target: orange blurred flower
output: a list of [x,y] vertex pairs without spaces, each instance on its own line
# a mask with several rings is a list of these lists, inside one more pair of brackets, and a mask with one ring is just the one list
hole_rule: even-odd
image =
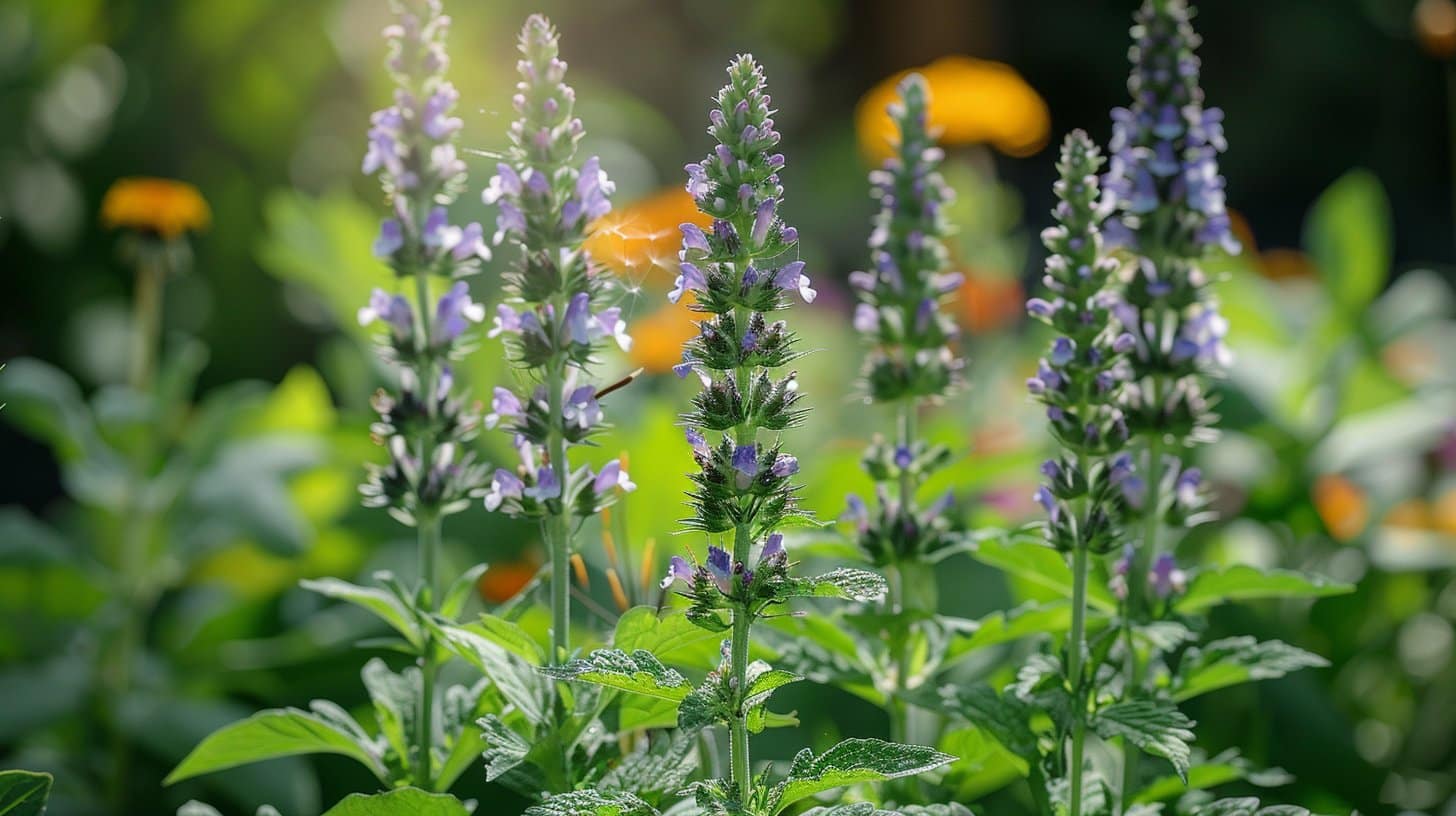
[[629,355],[633,363],[651,373],[664,373],[681,361],[683,345],[697,333],[692,312],[685,308],[691,297],[690,292],[688,297],[679,305],[665,305],[646,317],[632,320],[631,327],[633,342]]
[[514,597],[532,581],[540,568],[534,558],[527,556],[514,561],[491,565],[478,579],[477,590],[483,599],[494,604],[504,603]]
[[1400,502],[1392,507],[1387,513],[1384,520],[1384,524],[1389,526],[1414,529],[1429,529],[1432,525],[1431,505],[1422,498],[1411,498]]
[[122,178],[113,183],[105,195],[101,207],[101,219],[106,226],[113,228],[125,228],[154,233],[164,238],[174,238],[186,232],[207,228],[211,220],[211,209],[196,187],[186,183],[167,179],[144,177]]
[[1020,282],[1014,278],[981,274],[968,269],[965,281],[958,292],[957,305],[966,328],[974,334],[988,333],[1013,324],[1020,320],[1024,309],[1025,296]]
[[1365,492],[1354,482],[1339,474],[1324,474],[1315,481],[1312,491],[1312,496],[1316,511],[1327,530],[1336,540],[1345,541],[1353,539],[1365,530],[1369,520],[1369,505]]
[[[929,127],[940,132],[939,139],[945,145],[989,144],[1007,155],[1022,157],[1037,153],[1047,142],[1050,129],[1049,109],[1043,99],[1014,69],[1003,63],[950,54],[914,71],[924,76],[930,88]],[[910,71],[902,71],[880,82],[862,97],[856,109],[856,125],[860,147],[867,158],[877,163],[890,156],[898,135],[886,108],[899,97],[895,87]]]
[[1456,3],[1451,0],[1421,0],[1415,6],[1412,13],[1412,24],[1417,40],[1429,56],[1443,60],[1451,58],[1456,52]]
[[1432,508],[1432,524],[1435,529],[1450,535],[1456,535],[1456,487],[1447,490],[1436,499]]
[[1318,272],[1311,258],[1300,250],[1284,248],[1274,248],[1261,252],[1258,256],[1259,270],[1264,277],[1274,280],[1302,278],[1314,278]]
[[655,288],[666,289],[677,274],[678,252],[681,244],[680,223],[693,223],[706,228],[710,223],[709,218],[698,210],[690,195],[681,187],[663,189],[627,206],[616,209],[596,222],[584,245],[594,259],[619,275],[651,284]]

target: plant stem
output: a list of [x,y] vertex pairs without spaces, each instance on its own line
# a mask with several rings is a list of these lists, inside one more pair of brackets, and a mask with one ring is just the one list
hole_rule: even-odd
[[1074,710],[1072,725],[1072,738],[1070,764],[1070,816],[1081,816],[1081,805],[1086,709],[1084,694],[1082,655],[1085,638],[1085,623],[1088,559],[1087,547],[1080,540],[1074,551],[1072,571],[1073,575],[1072,619],[1068,645],[1068,675],[1073,685],[1072,692]]
[[[415,741],[417,753],[416,780],[421,788],[432,788],[432,767],[434,691],[437,671],[434,640],[426,629],[423,646],[418,661],[421,674],[421,689],[416,721]],[[435,512],[417,512],[416,522],[420,588],[419,596],[427,614],[434,613],[436,601],[437,560],[442,534],[442,520]],[[432,336],[429,274],[423,270],[417,270],[415,274],[420,331],[416,341],[420,362],[419,381],[420,397],[425,403],[428,417],[433,420],[436,412],[436,388],[433,363],[429,352]],[[433,460],[433,429],[428,429],[419,436],[416,444],[422,484]]]
[[133,304],[132,349],[129,381],[133,388],[139,392],[149,389],[153,380],[161,323],[161,314],[165,269],[152,256],[150,249],[140,251],[141,259],[137,268]]
[[[911,450],[915,441],[917,405],[915,399],[905,399],[897,406],[899,439],[898,444],[907,450]],[[900,504],[902,511],[908,513],[913,507],[915,488],[912,475],[907,469],[901,472],[899,481],[900,493]]]
[[[1162,466],[1162,437],[1155,433],[1148,440],[1147,490],[1143,517],[1144,525],[1142,546],[1135,549],[1134,556],[1127,573],[1127,619],[1124,623],[1126,636],[1124,699],[1130,699],[1142,685],[1142,666],[1136,652],[1132,630],[1133,622],[1142,618],[1148,567],[1159,548],[1161,489],[1163,479]],[[1126,811],[1134,794],[1140,751],[1136,746],[1124,741],[1123,752],[1123,776],[1120,794],[1122,812]]]
[[[734,609],[730,659],[730,666],[734,699],[730,727],[730,782],[737,785],[741,802],[746,806],[751,794],[751,769],[749,751],[749,738],[743,702],[746,696],[746,676],[752,619],[751,611],[745,605]],[[748,508],[740,498],[740,516],[734,530],[733,563],[749,563],[753,541]],[[735,445],[741,446],[756,443],[756,426],[747,420],[734,428]],[[743,401],[746,405],[752,376],[751,367],[741,366],[735,370],[735,384]],[[734,311],[734,327],[740,344],[753,314],[747,308],[737,307]],[[741,271],[747,267],[749,259],[745,258],[735,267]]]
[[566,441],[560,424],[563,408],[563,362],[553,361],[547,365],[546,385],[550,423],[547,444],[550,466],[561,490],[561,512],[548,514],[543,525],[543,534],[546,539],[552,564],[551,598],[552,616],[552,660],[556,663],[564,661],[570,656],[570,591],[569,562],[571,555],[570,531],[566,516],[567,509],[564,505],[567,469]]

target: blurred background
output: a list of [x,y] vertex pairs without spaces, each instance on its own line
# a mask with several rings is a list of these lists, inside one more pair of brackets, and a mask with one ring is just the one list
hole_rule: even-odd
[[[391,93],[382,67],[385,0],[5,0],[0,7],[0,360],[0,462],[0,765],[56,771],[56,814],[104,812],[106,800],[139,803],[131,812],[163,812],[194,795],[237,813],[269,800],[288,814],[311,813],[365,782],[342,762],[284,760],[162,790],[159,779],[208,730],[266,705],[301,705],[319,695],[362,706],[357,674],[368,623],[296,589],[299,577],[411,570],[407,531],[356,503],[362,461],[380,458],[368,438],[368,396],[381,378],[353,311],[389,274],[370,254],[383,196],[359,171],[368,117]],[[1224,108],[1230,149],[1222,162],[1245,253],[1214,262],[1239,364],[1220,390],[1225,436],[1201,455],[1220,486],[1222,522],[1202,528],[1179,548],[1181,560],[1291,566],[1358,583],[1356,594],[1314,602],[1269,603],[1214,614],[1210,631],[1283,639],[1329,657],[1333,667],[1208,696],[1189,708],[1209,755],[1237,746],[1250,764],[1288,770],[1272,797],[1326,811],[1456,813],[1456,311],[1455,232],[1456,6],[1446,0],[1217,0],[1198,13],[1207,100]],[[654,602],[656,565],[686,544],[671,537],[689,460],[674,422],[691,389],[665,373],[689,331],[685,312],[666,306],[680,222],[693,216],[680,167],[707,151],[705,105],[733,54],[751,50],[766,67],[788,158],[786,210],[822,298],[794,318],[811,348],[802,377],[816,416],[788,444],[805,455],[806,504],[823,518],[838,516],[846,493],[868,487],[855,465],[865,440],[887,421],[848,398],[858,360],[844,278],[862,264],[871,205],[863,175],[883,152],[884,106],[900,71],[925,70],[951,157],[955,263],[969,278],[957,300],[973,387],[938,410],[927,427],[961,454],[935,487],[955,489],[971,525],[1013,525],[1035,516],[1029,500],[1044,439],[1021,384],[1043,340],[1022,321],[1023,290],[1037,280],[1057,141],[1074,126],[1106,140],[1109,107],[1124,103],[1130,0],[801,0],[455,1],[450,48],[472,174],[458,216],[494,220],[478,197],[505,136],[519,22],[538,9],[558,23],[588,140],[619,189],[591,249],[626,285],[634,349],[605,368],[650,374],[621,393],[604,457],[628,451],[640,489],[610,519],[612,536],[634,564],[630,601]],[[136,174],[185,180],[210,203],[210,226],[194,235],[192,271],[168,281],[163,321],[175,402],[156,447],[180,452],[186,484],[148,505],[167,556],[143,601],[116,593],[116,524],[135,510],[112,459],[129,456],[138,417],[114,390],[126,378],[133,275],[97,212],[112,182]],[[455,567],[489,560],[479,602],[500,605],[525,590],[541,559],[535,532],[474,508],[446,526]],[[845,693],[811,690],[795,698],[804,730],[764,735],[763,757],[787,757],[798,742],[883,732],[883,714]],[[1038,595],[969,558],[940,573],[947,613],[975,617]],[[608,630],[615,612],[598,531],[588,531],[582,626]],[[1017,813],[1004,765],[962,763],[959,792]],[[107,669],[108,643],[133,623],[143,668],[119,683]],[[510,375],[490,341],[460,371],[478,395]],[[1015,662],[1015,646],[966,668],[966,679],[993,679]],[[472,285],[476,299],[494,304],[499,257]],[[478,445],[492,459],[506,441],[489,433]]]

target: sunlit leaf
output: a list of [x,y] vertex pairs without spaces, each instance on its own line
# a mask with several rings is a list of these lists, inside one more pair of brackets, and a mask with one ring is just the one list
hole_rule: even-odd
[[1200,647],[1191,648],[1184,657],[1174,684],[1173,693],[1175,700],[1182,701],[1225,687],[1251,681],[1276,678],[1304,668],[1328,667],[1329,662],[1320,656],[1277,640],[1261,642],[1250,636],[1237,636],[1214,641]]
[[470,816],[470,812],[463,803],[449,794],[431,793],[415,788],[402,788],[381,793],[373,794],[355,793],[347,796],[322,816]]
[[318,713],[289,708],[263,711],[215,732],[203,740],[164,780],[164,784],[170,784],[199,775],[276,757],[315,753],[341,754],[357,760],[383,781],[387,778],[381,760],[377,753],[359,739],[362,734],[351,733]]
[[1091,724],[1097,734],[1105,739],[1123,738],[1149,754],[1167,759],[1186,782],[1190,757],[1189,743],[1193,738],[1192,728],[1194,724],[1171,703],[1148,700],[1131,700],[1114,703],[1098,710]]
[[1222,603],[1232,601],[1279,598],[1315,598],[1346,594],[1355,588],[1349,584],[1287,570],[1263,570],[1247,565],[1235,565],[1200,572],[1193,578],[1186,593],[1175,602],[1174,609],[1181,614],[1195,614]]
[[824,791],[865,782],[874,782],[922,773],[953,761],[954,757],[926,747],[897,744],[875,739],[847,739],[817,756],[808,748],[799,752],[791,764],[785,780],[775,787],[770,796],[770,813],[777,813],[795,802]]

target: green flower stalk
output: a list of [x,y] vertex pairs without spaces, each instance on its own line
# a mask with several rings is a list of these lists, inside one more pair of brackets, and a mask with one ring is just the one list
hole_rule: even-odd
[[1089,558],[1113,550],[1122,536],[1117,522],[1125,512],[1127,483],[1133,478],[1131,457],[1120,451],[1128,439],[1128,429],[1120,406],[1126,365],[1123,358],[1134,340],[1117,325],[1111,314],[1111,286],[1119,264],[1104,255],[1100,225],[1105,214],[1096,173],[1104,162],[1097,148],[1083,131],[1073,131],[1063,144],[1055,189],[1059,202],[1053,213],[1058,223],[1041,234],[1049,253],[1043,281],[1050,298],[1034,297],[1027,304],[1029,314],[1059,332],[1027,387],[1045,407],[1050,430],[1063,452],[1043,464],[1041,471],[1046,480],[1035,495],[1047,512],[1046,537],[1051,546],[1070,555],[1073,579],[1072,620],[1063,660],[1069,704],[1068,719],[1058,730],[1066,745],[1070,814],[1080,816],[1083,803],[1084,748],[1096,666],[1089,666],[1086,627]]
[[[383,221],[373,251],[391,266],[399,281],[413,286],[415,298],[377,288],[358,316],[361,324],[383,323],[389,330],[381,339],[381,356],[397,373],[397,388],[378,392],[373,404],[380,417],[371,430],[391,455],[388,465],[372,467],[362,490],[367,505],[385,507],[398,520],[417,529],[420,583],[414,605],[431,614],[441,601],[436,571],[443,516],[465,509],[469,495],[480,487],[485,471],[462,446],[475,434],[479,419],[455,388],[450,362],[469,350],[468,329],[484,317],[484,308],[471,300],[465,280],[489,256],[479,223],[451,226],[446,208],[465,186],[465,166],[454,145],[462,120],[451,115],[459,94],[443,76],[449,62],[444,45],[450,22],[438,0],[400,0],[394,6],[398,20],[384,32],[389,42],[388,68],[396,84],[394,104],[373,114],[362,171],[378,177],[394,215]],[[414,721],[415,783],[426,787],[433,782],[434,688],[440,654],[434,641],[426,636],[419,648],[420,700]],[[437,300],[431,286],[439,278],[448,284]]]
[[[888,408],[896,418],[891,441],[878,434],[863,454],[862,465],[875,484],[875,510],[858,495],[848,495],[845,519],[853,523],[859,545],[870,561],[893,576],[886,604],[891,614],[936,610],[934,583],[924,577],[935,554],[957,540],[950,493],[924,508],[918,506],[916,492],[930,475],[950,460],[950,449],[916,438],[919,409],[942,399],[958,385],[964,363],[949,346],[959,334],[955,322],[939,308],[964,281],[959,273],[947,273],[948,255],[943,239],[950,229],[943,212],[954,196],[938,171],[944,156],[927,129],[929,90],[923,77],[912,73],[899,84],[900,100],[888,109],[900,135],[895,154],[869,176],[871,195],[880,203],[868,242],[872,269],[853,273],[849,279],[859,301],[853,316],[854,329],[871,342],[859,384],[866,400]],[[910,637],[899,629],[888,641],[886,677],[878,678],[890,699],[891,734],[899,740],[907,737],[909,710],[900,693],[910,688]]]
[[[1201,473],[1183,462],[1191,447],[1213,440],[1216,418],[1207,396],[1208,380],[1221,375],[1233,360],[1223,341],[1228,330],[1199,261],[1215,251],[1235,253],[1240,249],[1232,234],[1216,157],[1226,149],[1221,109],[1205,107],[1196,49],[1200,41],[1190,22],[1192,13],[1185,0],[1147,0],[1135,17],[1129,86],[1131,105],[1113,110],[1112,160],[1105,184],[1116,205],[1107,230],[1116,243],[1130,252],[1133,265],[1116,315],[1135,340],[1129,359],[1132,377],[1124,397],[1129,426],[1146,447],[1146,479],[1132,482],[1130,496],[1143,525],[1142,539],[1119,566],[1114,588],[1124,595],[1127,619],[1142,622],[1155,615],[1155,605],[1180,589],[1176,565],[1160,538],[1164,526],[1189,527],[1207,518]],[[1129,696],[1141,690],[1145,661],[1136,651],[1129,627],[1126,643],[1126,688]],[[1130,745],[1125,757],[1124,797],[1136,784],[1137,753]]]
[[604,304],[615,292],[610,276],[600,274],[582,245],[594,221],[609,212],[613,186],[593,156],[578,164],[576,150],[584,128],[573,112],[575,91],[563,82],[567,64],[559,59],[559,35],[543,15],[528,18],[519,37],[521,79],[512,102],[519,118],[511,124],[509,149],[482,197],[499,208],[496,243],[507,242],[520,248],[520,258],[505,275],[509,303],[500,304],[490,336],[505,336],[511,359],[540,383],[526,392],[497,386],[485,424],[510,431],[521,462],[515,470],[497,469],[484,501],[487,508],[539,520],[550,552],[553,664],[571,657],[569,564],[573,532],[580,523],[614,501],[619,493],[635,487],[617,459],[596,472],[587,466],[572,468],[569,449],[588,443],[603,429],[602,388],[586,381],[608,340],[625,350],[631,345],[619,307]]

